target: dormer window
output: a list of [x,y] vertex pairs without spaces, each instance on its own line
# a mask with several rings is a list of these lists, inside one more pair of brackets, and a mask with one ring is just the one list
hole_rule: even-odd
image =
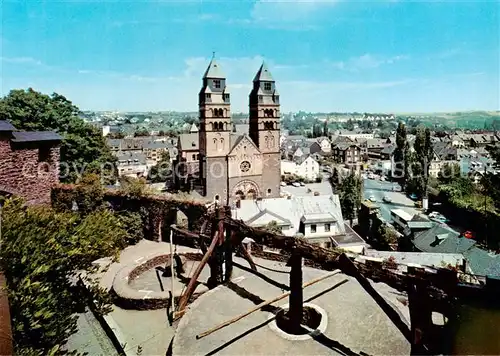
[[258,96],[258,101],[261,102],[263,101],[263,96],[261,95]]
[[224,94],[224,100],[229,100],[229,94]]
[[213,83],[214,84],[214,88],[219,88],[221,87],[221,83],[220,80],[214,80]]
[[211,99],[211,94],[210,93],[206,93],[205,95],[206,99]]
[[269,91],[270,91],[272,87],[271,83],[267,82],[265,82],[264,85],[264,90]]

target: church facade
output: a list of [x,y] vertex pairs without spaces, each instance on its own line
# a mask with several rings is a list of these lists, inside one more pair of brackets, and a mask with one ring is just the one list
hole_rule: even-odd
[[198,134],[199,162],[199,183],[202,195],[211,200],[216,200],[223,204],[229,204],[241,199],[274,198],[280,197],[280,104],[275,82],[267,66],[263,63],[254,78],[253,87],[249,96],[249,119],[248,132],[240,133],[234,132],[231,117],[231,98],[227,85],[226,78],[216,60],[212,59],[203,77],[203,84],[199,94],[199,120],[200,124]]

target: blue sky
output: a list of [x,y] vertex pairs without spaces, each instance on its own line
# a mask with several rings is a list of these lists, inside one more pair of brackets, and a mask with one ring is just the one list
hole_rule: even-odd
[[0,26],[1,94],[6,95],[10,89],[31,87],[47,93],[57,92],[66,96],[82,109],[143,111],[172,110],[197,111],[197,96],[201,83],[201,77],[214,50],[232,90],[232,111],[246,111],[251,82],[262,60],[266,60],[280,90],[283,111],[426,112],[483,109],[497,111],[500,107],[500,56],[500,3],[496,1],[446,1],[442,2],[378,1],[235,1],[202,2],[144,1],[4,1],[0,8],[2,22]]

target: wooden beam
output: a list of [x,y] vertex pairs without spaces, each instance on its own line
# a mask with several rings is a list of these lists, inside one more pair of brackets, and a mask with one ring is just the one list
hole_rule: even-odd
[[290,287],[289,309],[288,314],[289,320],[291,324],[292,329],[300,330],[303,313],[303,309],[302,266],[302,260],[301,256],[297,253],[293,253],[289,260],[288,265],[290,265],[291,269],[289,277],[290,281],[289,283]]
[[257,271],[257,267],[253,260],[252,256],[251,255],[247,250],[243,243],[240,243],[239,247],[244,259],[249,263],[251,269],[255,271]]
[[[190,280],[185,292],[180,298],[178,306],[178,310],[181,311],[185,309],[190,298],[195,289],[198,278],[213,252],[217,244],[218,244],[219,236],[218,232],[216,232],[209,247],[207,251],[198,265],[193,275]],[[171,277],[174,278],[174,276]]]
[[[232,324],[257,311],[266,306],[283,299],[289,296],[291,292],[289,291],[278,296],[270,300],[263,302],[246,312],[238,316],[216,326],[204,332],[197,335],[196,338],[199,339],[204,337],[227,326]],[[305,288],[312,285],[324,280],[337,274],[341,272],[337,270],[303,284],[301,288]]]

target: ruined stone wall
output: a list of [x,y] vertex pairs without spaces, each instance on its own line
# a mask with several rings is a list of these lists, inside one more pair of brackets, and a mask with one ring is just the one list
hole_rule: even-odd
[[59,175],[59,166],[60,154],[59,147],[54,147],[50,148],[49,157],[46,162],[39,162],[39,148],[34,146],[24,147],[13,147],[9,139],[5,137],[0,137],[0,190],[22,197],[29,203],[34,204],[50,204],[51,188],[58,183]]

